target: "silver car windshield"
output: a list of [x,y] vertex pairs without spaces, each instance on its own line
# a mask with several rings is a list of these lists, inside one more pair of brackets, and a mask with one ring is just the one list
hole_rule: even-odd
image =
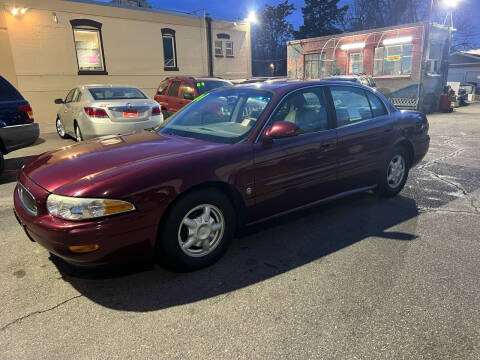
[[113,100],[134,99],[145,99],[147,98],[139,89],[127,87],[121,87],[115,88],[107,87],[105,88],[92,88],[88,89],[91,94],[95,100]]
[[254,128],[272,99],[273,93],[262,90],[229,88],[215,91],[204,94],[170,118],[166,124],[158,132],[162,134],[173,135],[214,142],[232,144],[244,140]]

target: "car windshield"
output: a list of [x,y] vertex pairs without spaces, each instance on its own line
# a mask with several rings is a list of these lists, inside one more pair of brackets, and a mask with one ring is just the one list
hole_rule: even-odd
[[244,140],[253,129],[270,102],[273,96],[271,92],[262,90],[229,88],[217,90],[199,97],[174,115],[162,127],[158,132],[162,134],[174,135],[208,141],[222,143],[233,144]]
[[111,100],[134,99],[145,99],[147,98],[139,89],[131,87],[119,87],[115,88],[111,87],[107,87],[105,88],[90,88],[89,91],[95,100]]
[[220,80],[199,80],[195,83],[199,93],[201,95],[215,88],[232,85],[233,84],[228,81]]

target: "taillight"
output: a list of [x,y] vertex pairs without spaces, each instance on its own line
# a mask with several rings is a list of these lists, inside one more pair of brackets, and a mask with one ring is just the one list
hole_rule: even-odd
[[152,115],[160,115],[161,113],[160,107],[156,106],[152,108]]
[[103,118],[108,117],[108,115],[104,109],[91,107],[85,107],[84,110],[86,114],[90,117]]
[[28,103],[27,105],[23,105],[19,107],[19,111],[22,112],[26,113],[27,117],[25,120],[26,123],[33,123],[34,121],[33,111],[30,105]]

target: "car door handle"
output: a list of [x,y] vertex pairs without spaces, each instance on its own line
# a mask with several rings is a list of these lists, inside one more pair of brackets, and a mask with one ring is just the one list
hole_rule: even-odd
[[182,101],[180,101],[179,104],[181,105],[186,104]]
[[389,128],[391,129],[385,129],[384,131],[385,133],[389,133],[393,131],[393,129]]
[[333,148],[335,144],[333,143],[324,143],[320,145],[320,149],[325,151],[328,150],[332,149]]

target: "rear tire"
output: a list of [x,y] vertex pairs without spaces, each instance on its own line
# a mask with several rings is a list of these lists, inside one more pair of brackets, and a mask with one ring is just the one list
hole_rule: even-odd
[[77,142],[79,142],[83,141],[83,137],[79,126],[76,122],[75,124],[75,138]]
[[221,258],[228,248],[234,236],[236,224],[234,209],[229,199],[221,191],[211,188],[193,192],[180,199],[168,213],[162,223],[157,241],[157,255],[162,264],[175,271],[193,271],[211,265]]
[[403,188],[407,180],[411,162],[408,151],[402,146],[397,146],[392,151],[388,157],[383,169],[379,176],[376,192],[379,196],[390,198],[398,194]]

